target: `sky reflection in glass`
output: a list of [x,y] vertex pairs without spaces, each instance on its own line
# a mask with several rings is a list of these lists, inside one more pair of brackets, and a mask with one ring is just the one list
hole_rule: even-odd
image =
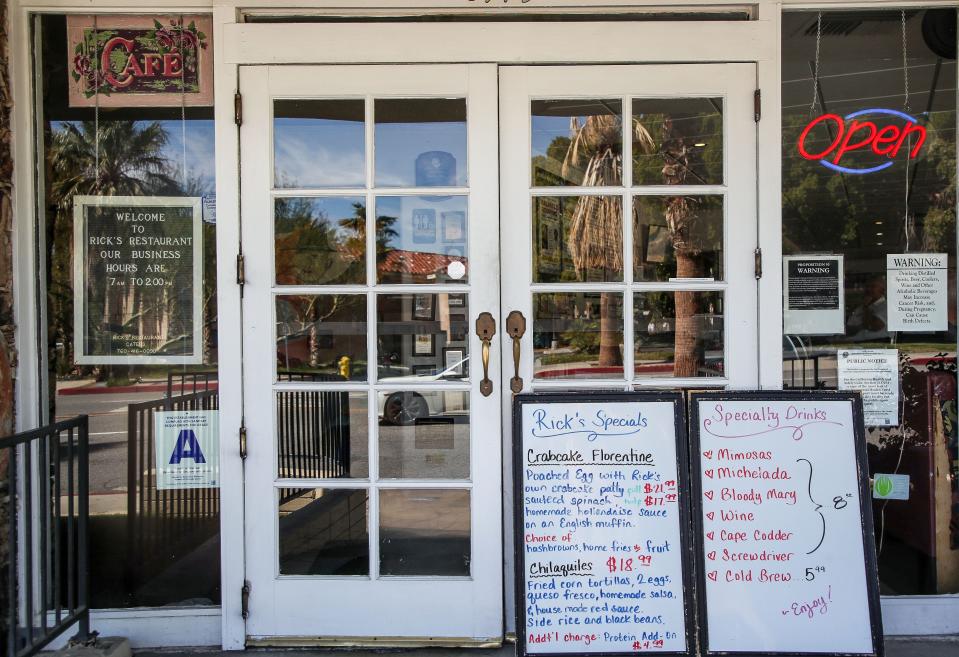
[[347,99],[337,100],[325,99],[313,100],[300,99],[274,101],[274,164],[275,188],[328,188],[361,187],[365,186],[365,152],[364,101],[360,99]]

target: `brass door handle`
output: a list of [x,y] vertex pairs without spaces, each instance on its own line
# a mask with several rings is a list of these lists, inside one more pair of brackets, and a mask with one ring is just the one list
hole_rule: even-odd
[[493,390],[493,384],[488,375],[491,341],[496,331],[496,323],[491,313],[487,312],[481,312],[477,318],[475,325],[477,335],[482,342],[482,350],[483,378],[480,383],[480,391],[483,396],[489,396]]
[[510,389],[514,394],[522,392],[523,387],[523,380],[519,375],[520,365],[521,339],[525,333],[526,329],[526,320],[523,314],[517,310],[513,310],[508,315],[506,321],[506,327],[507,333],[512,339],[513,360],[514,368],[514,375],[510,380]]

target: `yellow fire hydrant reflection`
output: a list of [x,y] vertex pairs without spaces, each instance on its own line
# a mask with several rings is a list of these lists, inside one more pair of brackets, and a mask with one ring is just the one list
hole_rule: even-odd
[[344,355],[338,360],[339,374],[345,379],[350,379],[351,359],[349,356]]

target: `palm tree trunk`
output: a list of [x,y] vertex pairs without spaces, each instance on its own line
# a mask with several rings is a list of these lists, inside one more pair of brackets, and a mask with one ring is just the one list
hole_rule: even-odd
[[621,320],[617,315],[611,293],[600,293],[600,330],[599,365],[607,367],[618,366],[623,364],[620,348],[621,335]]
[[[694,377],[699,375],[698,371],[701,365],[697,345],[699,341],[699,326],[697,318],[699,314],[697,292],[689,291],[676,291],[675,297],[674,377]],[[676,254],[677,274],[678,278],[701,278],[700,259],[684,251],[677,250]]]

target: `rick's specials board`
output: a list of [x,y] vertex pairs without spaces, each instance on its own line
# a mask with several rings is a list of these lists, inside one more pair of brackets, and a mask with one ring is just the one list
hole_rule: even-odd
[[683,401],[679,393],[603,392],[516,395],[513,408],[516,560],[517,639],[519,655],[602,654],[636,653],[691,654],[694,643],[689,633],[692,602],[686,598],[691,584],[686,441]]
[[859,393],[719,392],[690,395],[690,422],[693,484],[698,493],[694,501],[698,557],[699,622],[702,654],[808,654],[881,655],[883,647],[861,404]]

